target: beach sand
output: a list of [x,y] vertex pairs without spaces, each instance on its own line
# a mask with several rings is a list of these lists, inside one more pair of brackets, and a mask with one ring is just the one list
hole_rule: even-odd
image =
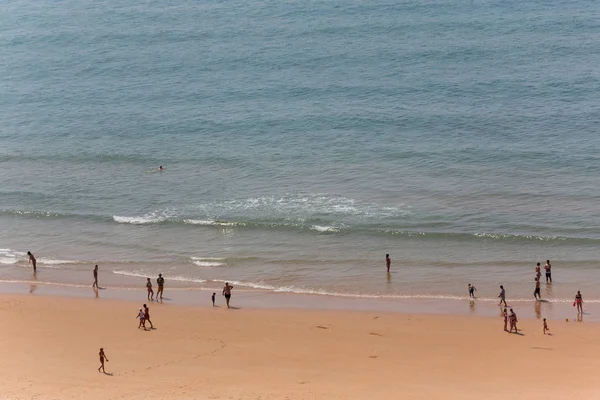
[[[599,324],[550,321],[551,336],[543,336],[541,321],[521,320],[522,336],[502,332],[502,318],[437,315],[414,315],[378,312],[263,309],[213,307],[196,307],[150,303],[151,318],[157,330],[138,330],[135,317],[142,302],[2,294],[0,299],[0,367],[2,372],[1,399],[263,399],[313,400],[320,399],[532,399],[599,398],[600,388],[594,374],[600,366]],[[106,366],[107,375],[97,372],[99,347],[104,347],[109,361]]]

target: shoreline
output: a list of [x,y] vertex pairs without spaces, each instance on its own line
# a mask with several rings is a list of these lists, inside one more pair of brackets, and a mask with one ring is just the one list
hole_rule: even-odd
[[[232,301],[232,305],[251,309],[297,309],[316,310],[385,312],[403,314],[429,314],[484,317],[501,317],[501,309],[495,299],[475,299],[399,298],[371,297],[363,298],[312,294],[284,293],[256,290],[238,289],[234,287]],[[0,294],[8,294],[38,296],[46,296],[84,299],[89,298],[147,302],[146,290],[139,288],[121,288],[101,287],[97,292],[90,286],[32,281],[0,282]],[[563,321],[567,318],[574,321],[578,320],[578,315],[572,304],[566,302],[509,300],[508,308],[514,308],[520,318],[543,319]],[[166,285],[164,303],[176,306],[188,306],[199,307],[211,305],[210,296],[215,291],[218,305],[225,302],[221,294],[221,289],[207,288],[171,287]],[[600,322],[600,303],[584,303],[584,313],[581,320],[588,322]]]

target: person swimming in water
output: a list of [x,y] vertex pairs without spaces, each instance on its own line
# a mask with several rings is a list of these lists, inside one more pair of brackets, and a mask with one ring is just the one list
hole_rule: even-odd
[[162,165],[161,164],[158,168],[158,171],[162,171],[160,172],[164,171],[164,169]]

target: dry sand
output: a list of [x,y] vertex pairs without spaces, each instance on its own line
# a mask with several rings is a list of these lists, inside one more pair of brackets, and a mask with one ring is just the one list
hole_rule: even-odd
[[[150,331],[137,330],[136,312],[143,302],[10,295],[0,295],[0,365],[2,377],[0,399],[285,399],[294,400],[341,399],[535,399],[600,399],[600,385],[595,376],[600,367],[599,324],[549,321],[553,336],[543,336],[539,320],[521,320],[522,336],[502,332],[502,318],[333,311],[241,309],[180,306],[150,303],[151,317],[157,329]],[[110,361],[106,365],[107,375],[97,372],[99,347],[104,347]]]

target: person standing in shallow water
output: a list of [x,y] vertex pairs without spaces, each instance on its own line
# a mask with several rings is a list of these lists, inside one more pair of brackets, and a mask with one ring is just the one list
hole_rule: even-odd
[[95,265],[95,267],[93,271],[94,282],[92,286],[93,287],[98,288],[98,265]]
[[471,298],[475,298],[474,292],[478,290],[473,286],[474,285],[468,284],[468,290],[470,299]]
[[227,307],[230,308],[231,290],[233,288],[227,281],[223,289],[223,295],[225,296]]
[[581,293],[578,291],[575,297],[575,304],[577,307],[578,314],[582,314],[583,312],[582,306],[583,302]]
[[538,280],[541,279],[541,269],[539,261],[536,266],[536,277]]
[[28,264],[29,263],[31,263],[33,267],[33,272],[36,273],[37,262],[36,259],[33,254],[29,251],[28,250],[27,254],[29,258]]
[[505,307],[507,306],[505,299],[506,295],[505,293],[505,289],[503,287],[503,285],[500,285],[500,289],[501,289],[499,296],[497,297],[501,299],[500,300],[499,305],[502,305],[503,302]]
[[386,253],[386,265],[387,271],[389,274],[391,265],[391,260],[388,253],[387,255]]
[[541,300],[540,285],[539,277],[538,279],[536,276],[535,280],[535,284],[534,297],[536,300]]
[[545,269],[545,273],[546,283],[552,283],[551,271],[551,267],[550,260],[547,260],[547,262],[544,268]]

